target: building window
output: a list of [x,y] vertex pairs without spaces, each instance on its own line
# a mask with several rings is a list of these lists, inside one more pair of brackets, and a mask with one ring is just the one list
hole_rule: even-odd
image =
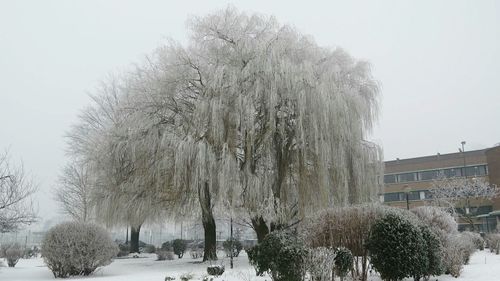
[[468,177],[479,176],[483,176],[487,174],[486,171],[486,166],[484,165],[480,165],[482,166],[477,166],[467,167],[466,170],[466,176]]
[[489,213],[493,211],[493,207],[490,205],[488,206],[481,206],[477,207],[476,211],[476,215],[488,214]]
[[[411,200],[420,200],[420,192],[416,191],[413,191],[408,194],[408,199]],[[404,193],[403,194],[405,197],[405,201],[406,199],[406,194]]]
[[418,176],[419,180],[432,180],[437,178],[438,176],[438,171],[436,170],[432,170],[428,171],[423,171],[418,173]]
[[415,173],[403,173],[398,175],[398,182],[408,182],[415,181],[416,179],[415,175],[417,174]]
[[384,175],[384,183],[396,183],[396,175]]
[[444,169],[443,173],[446,178],[457,177],[463,176],[462,175],[461,168],[453,168],[449,169]]
[[384,202],[390,202],[399,201],[403,201],[400,198],[400,193],[398,192],[394,193],[388,193],[384,194]]

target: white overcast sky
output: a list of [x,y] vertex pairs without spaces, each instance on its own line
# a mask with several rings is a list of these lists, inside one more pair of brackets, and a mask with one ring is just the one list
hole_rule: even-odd
[[462,140],[467,140],[466,150],[489,147],[500,141],[500,1],[491,0],[465,1],[331,1],[270,1],[138,1],[0,1],[0,150],[8,148],[13,159],[23,161],[25,166],[39,183],[40,190],[35,198],[39,201],[40,215],[46,218],[55,215],[56,206],[51,200],[51,191],[61,167],[66,163],[64,134],[75,120],[79,110],[89,103],[88,93],[109,73],[122,70],[142,58],[169,37],[181,42],[186,42],[186,19],[191,15],[202,15],[230,4],[243,11],[275,15],[280,22],[294,25],[301,32],[312,35],[320,45],[343,48],[356,57],[372,62],[374,76],[381,84],[381,115],[371,139],[382,145],[386,159],[404,158],[456,151]]

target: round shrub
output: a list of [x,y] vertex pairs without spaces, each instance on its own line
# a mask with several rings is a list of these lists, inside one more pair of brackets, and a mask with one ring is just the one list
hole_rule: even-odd
[[259,276],[268,271],[274,281],[299,281],[303,280],[304,272],[304,264],[307,254],[307,252],[302,242],[297,237],[290,233],[285,231],[277,231],[271,233],[265,237],[261,243],[252,248],[248,252],[248,257],[250,262],[255,268]]
[[46,234],[42,242],[42,255],[47,266],[53,273],[56,278],[62,278],[79,275],[89,275],[95,271],[98,267],[106,266],[112,262],[112,258],[118,253],[118,247],[111,239],[106,230],[99,226],[93,224],[78,222],[66,222],[58,225],[50,229]]
[[223,274],[225,270],[225,267],[222,265],[211,265],[207,267],[207,273],[210,275],[215,276],[219,276]]
[[187,246],[187,244],[185,240],[179,239],[175,239],[174,241],[173,239],[172,245],[174,253],[174,254],[178,256],[178,258],[182,258],[184,253],[185,253]]
[[498,255],[500,251],[500,234],[494,233],[496,234],[488,234],[486,237],[486,242],[487,246],[490,250],[490,252],[494,252]]
[[156,250],[157,259],[158,261],[169,260],[174,260],[174,253],[171,251],[170,251],[159,249]]
[[169,251],[173,251],[171,242],[167,241],[167,242],[162,243],[161,248],[161,250]]
[[157,248],[153,245],[149,244],[145,246],[144,249],[144,253],[155,253],[156,249]]
[[382,280],[400,280],[406,277],[413,277],[417,280],[424,275],[428,267],[428,261],[425,249],[425,241],[418,226],[401,214],[395,213],[389,213],[375,222],[371,231],[367,245],[371,258],[372,266],[380,273]]
[[8,244],[3,250],[5,252],[1,254],[7,261],[8,266],[10,267],[14,267],[22,256],[23,252],[20,245],[16,243],[12,244]]
[[436,276],[441,275],[444,271],[444,267],[442,257],[443,247],[439,238],[430,228],[429,226],[421,226],[420,228],[423,238],[425,242],[425,249],[427,257],[428,263],[428,267],[424,271],[424,276],[428,277],[432,275]]
[[445,248],[446,259],[445,260],[445,265],[446,273],[450,274],[454,277],[459,277],[464,264],[467,262],[475,247],[472,241],[464,238],[461,234],[454,234],[449,236],[444,248]]
[[239,254],[243,247],[241,242],[238,240],[234,238],[232,239],[230,238],[223,242],[223,246],[225,253],[227,257],[230,257],[231,253],[231,247],[232,249],[232,256],[234,257],[238,257]]
[[336,255],[334,259],[335,269],[338,275],[343,279],[352,268],[353,266],[353,256],[350,250],[345,248],[340,248],[336,250]]

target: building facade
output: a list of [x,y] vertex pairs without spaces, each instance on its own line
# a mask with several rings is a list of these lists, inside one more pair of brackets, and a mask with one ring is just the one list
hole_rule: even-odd
[[[500,188],[500,145],[487,149],[435,155],[405,159],[398,159],[385,162],[384,182],[385,188],[380,200],[388,205],[403,208],[410,208],[431,204],[432,200],[431,190],[439,178],[456,178],[478,179],[486,181],[491,185]],[[457,213],[464,214],[473,219],[475,231],[490,232],[500,229],[500,196],[491,200],[483,199],[471,200],[467,207],[457,204],[455,209]],[[470,229],[470,223],[459,220],[459,230]]]

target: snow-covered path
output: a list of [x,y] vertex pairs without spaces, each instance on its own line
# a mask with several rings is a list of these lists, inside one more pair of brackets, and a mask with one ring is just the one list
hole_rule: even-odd
[[[181,274],[190,273],[194,275],[192,281],[201,280],[206,274],[207,263],[199,263],[187,256],[182,259],[178,259],[171,261],[155,261],[155,255],[150,255],[144,258],[132,259],[117,259],[110,265],[101,269],[93,275],[89,277],[70,278],[73,280],[118,281],[163,281],[167,276],[175,277],[178,281]],[[476,253],[471,257],[470,264],[465,266],[461,276],[457,279],[447,275],[431,278],[431,280],[448,281],[493,281],[500,280],[500,255],[495,255],[488,252],[490,251],[481,251]],[[42,281],[55,280],[53,276],[43,263],[42,259],[20,260],[17,266],[13,268],[4,267],[0,268],[0,281]],[[235,280],[250,281],[259,281],[270,280],[270,277],[256,277],[253,269],[248,263],[246,255],[242,253],[243,255],[235,259],[235,269],[229,270],[229,259],[224,259],[218,262],[223,263],[226,267],[226,272],[219,278],[214,280],[235,281]],[[380,280],[378,277],[372,276],[370,280]]]

